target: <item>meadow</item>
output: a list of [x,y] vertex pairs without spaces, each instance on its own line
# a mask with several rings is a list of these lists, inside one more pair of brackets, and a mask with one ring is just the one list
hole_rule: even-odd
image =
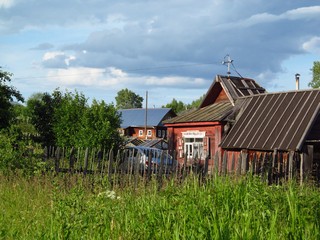
[[61,174],[55,176],[50,174],[27,177],[17,174],[0,174],[0,239],[7,239],[320,239],[320,193],[319,188],[307,185],[300,186],[293,182],[289,182],[282,185],[268,185],[257,178],[250,176],[235,178],[231,177],[213,176],[200,185],[197,177],[191,175],[178,184],[175,180],[165,180],[160,190],[157,185],[157,181],[151,181],[146,185],[142,182],[136,186],[116,187],[112,189],[107,179],[90,176]]

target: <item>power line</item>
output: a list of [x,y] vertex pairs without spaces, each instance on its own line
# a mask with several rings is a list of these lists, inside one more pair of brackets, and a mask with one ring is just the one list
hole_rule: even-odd
[[[213,62],[211,63],[202,63],[190,64],[178,65],[164,66],[156,67],[140,68],[124,70],[126,72],[131,72],[148,71],[160,69],[166,69],[179,68],[195,66],[208,65],[221,64],[217,62]],[[24,77],[16,77],[14,78],[18,80],[21,79],[34,79],[51,78],[64,77],[77,76],[81,76],[90,75],[93,73],[79,73],[75,74],[69,74],[53,76],[38,76]],[[98,71],[95,73],[103,73],[106,71],[104,70],[100,70],[102,71]]]

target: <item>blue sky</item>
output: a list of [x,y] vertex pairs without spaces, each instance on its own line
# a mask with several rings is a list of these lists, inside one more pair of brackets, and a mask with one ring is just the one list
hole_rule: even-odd
[[[244,77],[253,78],[270,92],[295,90],[294,74],[300,73],[301,77],[300,88],[305,90],[312,77],[311,69],[314,61],[320,61],[320,1],[303,0],[200,0],[166,0],[158,1],[136,0],[70,0],[66,1],[54,0],[0,0],[0,65],[2,69],[13,73],[12,84],[27,98],[37,92],[51,92],[55,89],[74,91],[76,89],[90,99],[104,100],[108,103],[115,102],[116,93],[125,87],[144,97],[148,90],[148,106],[160,107],[170,102],[173,98],[189,103],[198,98],[206,92],[217,74],[226,75],[227,67],[221,64],[227,54],[231,56],[237,71]],[[238,75],[232,68],[231,75]]]

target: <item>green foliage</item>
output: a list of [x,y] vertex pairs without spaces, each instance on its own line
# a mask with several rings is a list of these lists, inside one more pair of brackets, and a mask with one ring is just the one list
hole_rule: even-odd
[[308,86],[314,88],[320,88],[320,61],[315,61],[313,64],[313,68],[311,69],[313,76],[312,81],[308,83]]
[[117,112],[113,105],[109,105],[102,101],[100,103],[95,100],[93,100],[91,107],[87,109],[82,119],[82,126],[80,134],[82,140],[81,145],[88,147],[95,147],[111,149],[112,145],[116,145],[119,141],[119,134],[117,130],[120,126],[120,117]]
[[59,103],[59,107],[55,108],[54,113],[54,122],[53,127],[55,134],[58,147],[59,146],[73,146],[77,147],[82,145],[81,130],[84,127],[82,123],[83,123],[82,119],[85,115],[88,107],[87,100],[83,94],[78,92],[72,93],[67,91],[61,98]]
[[54,117],[55,109],[57,108],[55,99],[47,93],[39,93],[30,97],[27,102],[27,106],[29,113],[31,117],[31,120],[36,129],[38,134],[36,140],[44,146],[51,146],[55,145],[55,135],[53,127],[54,125]]
[[181,101],[177,101],[174,97],[172,101],[172,102],[167,104],[164,106],[161,107],[170,108],[177,114],[185,110],[186,110],[187,106]]
[[181,101],[177,101],[174,97],[172,101],[172,102],[167,104],[161,107],[170,108],[177,114],[181,113],[186,110],[191,109],[195,109],[199,107],[202,102],[205,95],[204,95],[200,97],[200,98],[193,101],[192,102],[191,104],[185,104]]
[[116,102],[116,105],[117,109],[125,109],[138,108],[142,108],[142,106],[143,98],[137,94],[132,91],[126,88],[121,90],[120,90],[115,98]]
[[187,109],[194,109],[199,107],[203,100],[205,96],[205,94],[203,95],[199,98],[193,101],[192,102],[192,103],[187,106]]
[[6,128],[9,127],[11,119],[13,118],[13,112],[12,108],[13,108],[12,102],[15,100],[23,102],[24,100],[22,96],[19,91],[16,90],[13,86],[9,86],[10,81],[13,74],[5,71],[2,71],[0,66],[0,129]]
[[22,171],[26,175],[32,175],[39,169],[37,168],[41,165],[37,164],[42,161],[39,155],[43,151],[37,151],[35,147],[30,147],[24,139],[23,141],[23,135],[20,129],[12,125],[10,129],[2,130],[0,133],[0,172],[6,173],[18,171]]

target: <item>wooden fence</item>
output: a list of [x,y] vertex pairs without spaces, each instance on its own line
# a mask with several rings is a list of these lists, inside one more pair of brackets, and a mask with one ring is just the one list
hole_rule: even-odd
[[[296,179],[302,183],[304,179],[316,176],[316,180],[319,181],[319,172],[312,174],[310,170],[306,171],[305,163],[301,155],[294,152],[287,152],[259,153],[249,154],[245,152],[241,152],[238,154],[225,151],[222,156],[218,151],[213,157],[206,156],[205,161],[201,162],[196,158],[191,160],[185,158],[183,163],[168,165],[162,156],[160,162],[152,167],[145,167],[137,161],[131,161],[134,159],[139,159],[141,156],[133,151],[121,150],[114,153],[113,149],[107,150],[92,149],[86,148],[58,148],[50,147],[45,149],[44,160],[46,163],[46,168],[57,173],[61,172],[74,174],[75,173],[80,173],[84,175],[93,174],[101,177],[107,176],[111,181],[117,178],[118,183],[122,178],[128,181],[134,180],[136,185],[137,177],[147,181],[154,177],[160,181],[164,176],[167,178],[175,178],[182,181],[188,174],[198,174],[200,179],[204,181],[207,178],[216,175],[231,175],[236,176],[250,174],[260,176],[262,180],[266,181],[270,184],[274,183],[279,184],[284,181],[292,179]],[[151,159],[151,154],[148,158]]]

